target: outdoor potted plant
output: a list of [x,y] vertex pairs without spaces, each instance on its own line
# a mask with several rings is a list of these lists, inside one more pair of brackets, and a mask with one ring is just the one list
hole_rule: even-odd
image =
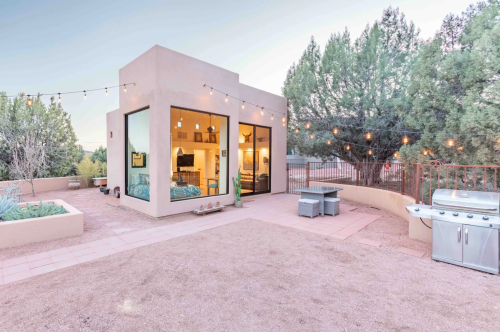
[[241,187],[242,189],[241,180],[241,175],[240,168],[238,172],[238,177],[236,181],[233,176],[233,179],[232,177],[233,183],[233,185],[235,189],[236,200],[235,201],[235,207],[237,208],[241,208],[243,207],[243,203],[241,200]]
[[102,191],[104,194],[104,195],[108,195],[110,190],[111,189],[107,188],[101,187],[103,188]]
[[100,187],[99,185],[99,188],[100,192],[104,192],[104,191],[106,188],[105,187],[101,185]]
[[75,178],[69,180],[68,185],[68,189],[71,190],[76,190],[80,188],[80,184],[79,180]]

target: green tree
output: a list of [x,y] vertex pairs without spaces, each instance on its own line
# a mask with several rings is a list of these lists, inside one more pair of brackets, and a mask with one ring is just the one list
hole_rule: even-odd
[[[497,0],[492,0],[487,3],[480,3],[470,7],[460,16],[446,16],[442,27],[436,36],[421,48],[408,90],[409,102],[406,120],[407,125],[422,132],[437,133],[437,135],[423,134],[412,146],[406,146],[401,149],[401,157],[406,161],[423,161],[422,150],[428,150],[432,158],[439,159],[446,163],[471,165],[478,164],[500,164],[499,142],[500,134],[500,46],[500,7]],[[447,145],[447,140],[453,140],[455,144],[451,147]],[[459,133],[468,135],[451,135],[451,133]]]
[[72,127],[70,116],[65,112],[60,104],[56,104],[53,97],[48,105],[44,105],[39,96],[32,99],[32,105],[28,106],[27,97],[23,94],[10,100],[4,93],[0,93],[0,162],[2,171],[0,173],[5,175],[5,170],[9,168],[13,158],[13,148],[26,141],[26,137],[30,133],[30,139],[34,140],[33,144],[43,149],[47,160],[43,169],[36,172],[36,177],[53,177],[70,175],[73,169],[73,164],[78,156],[77,139]]
[[[335,156],[350,162],[370,161],[384,161],[396,152],[402,143],[403,136],[399,131],[407,129],[401,111],[405,103],[407,88],[410,76],[419,46],[418,31],[413,24],[406,21],[404,14],[397,9],[388,8],[384,11],[381,19],[371,26],[367,26],[359,38],[352,42],[348,30],[341,34],[333,34],[330,38],[323,54],[313,38],[298,63],[289,69],[283,88],[283,94],[288,100],[289,120],[289,146],[296,146],[301,154],[328,160]],[[365,135],[369,131],[374,137],[367,142]],[[338,128],[338,134],[331,133],[334,128]],[[351,147],[348,152],[345,147],[349,142]],[[307,122],[311,124],[310,129],[306,129]],[[369,149],[373,151],[372,155],[367,154]],[[299,133],[295,132],[296,128],[300,128]]]
[[107,149],[100,146],[99,148],[95,150],[91,157],[91,159],[94,163],[97,159],[98,160],[103,163],[107,162]]
[[77,174],[82,176],[88,188],[92,185],[92,178],[99,177],[101,176],[103,170],[102,165],[100,161],[92,162],[92,161],[89,155],[85,155],[81,162],[75,165],[77,170]]

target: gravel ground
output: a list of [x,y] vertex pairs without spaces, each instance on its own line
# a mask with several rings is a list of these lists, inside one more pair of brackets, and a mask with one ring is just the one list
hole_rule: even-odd
[[499,331],[496,316],[499,307],[500,286],[497,277],[466,269],[400,254],[388,248],[374,248],[255,220],[249,219],[237,223],[152,245],[0,287],[0,331],[402,331]]
[[[286,227],[251,219],[102,258],[0,287],[0,331],[249,331],[499,331],[496,315],[500,308],[500,277],[430,260],[431,244],[409,239],[407,222],[391,213],[344,200],[345,204],[355,206],[359,212],[383,216],[344,241]],[[118,200],[89,189],[38,194],[37,199],[60,198],[85,211],[85,235],[78,237],[0,250],[0,260],[95,240],[115,235],[104,223],[120,220],[120,226],[137,230],[193,219],[192,215],[187,214],[159,219],[153,219],[132,211],[117,208]],[[399,254],[394,249],[400,246],[425,251],[424,259]],[[356,243],[361,239],[370,239],[384,242],[380,249]],[[263,196],[251,200],[267,199]]]
[[[115,198],[112,194],[106,195],[100,193],[98,188],[92,188],[90,189],[81,189],[74,191],[69,190],[38,193],[35,198],[30,195],[23,196],[24,202],[29,202],[45,200],[61,199],[78,209],[84,212],[84,234],[80,236],[51,241],[30,244],[15,248],[0,249],[0,261],[4,260],[51,250],[98,240],[118,235],[112,229],[128,228],[134,231],[156,227],[193,219],[192,213],[187,213],[161,218],[153,218],[133,210],[119,206],[119,199]],[[104,225],[113,222],[120,222],[118,226],[109,227]],[[230,206],[225,210],[231,210],[235,208]]]

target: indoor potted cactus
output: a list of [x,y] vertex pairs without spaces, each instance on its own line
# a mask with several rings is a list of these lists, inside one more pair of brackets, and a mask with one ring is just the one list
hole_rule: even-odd
[[233,185],[235,189],[236,200],[235,201],[235,207],[238,208],[242,208],[243,206],[241,199],[241,187],[242,189],[241,180],[241,175],[240,168],[238,172],[238,177],[236,181],[234,177],[232,178],[233,182]]

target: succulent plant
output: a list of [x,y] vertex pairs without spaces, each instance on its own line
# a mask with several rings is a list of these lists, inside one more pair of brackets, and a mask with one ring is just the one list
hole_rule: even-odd
[[10,199],[2,197],[0,197],[0,220],[3,218],[4,214],[14,209],[18,208],[18,205]]
[[58,207],[52,203],[42,203],[41,201],[39,205],[27,204],[26,203],[26,207],[19,207],[15,209],[10,210],[3,215],[3,220],[6,221],[20,220],[24,219],[33,218],[43,217],[53,215],[64,214],[68,212],[62,207]]
[[237,182],[234,177],[232,178],[233,182],[233,185],[235,189],[236,201],[241,201],[241,187],[242,189],[241,180],[241,174],[240,169],[239,167]]

